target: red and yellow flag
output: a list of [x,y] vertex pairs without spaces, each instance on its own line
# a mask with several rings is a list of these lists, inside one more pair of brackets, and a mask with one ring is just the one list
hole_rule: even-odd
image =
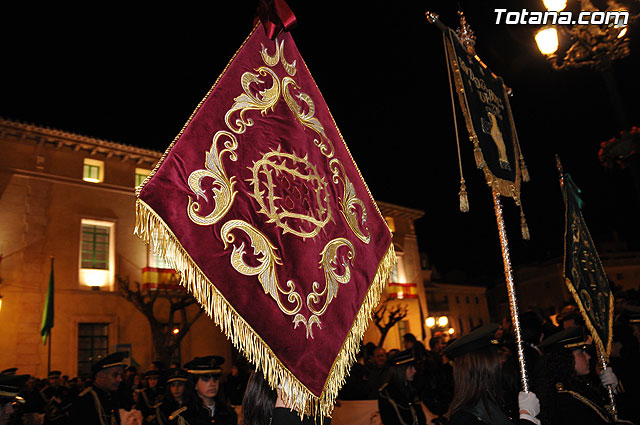
[[169,264],[181,274],[181,283],[188,288],[226,335],[265,375],[272,386],[278,386],[297,411],[313,415],[330,416],[337,392],[345,379],[395,259],[390,232],[360,174],[322,96],[288,32],[271,40],[256,26],[164,154],[146,182],[138,189],[136,233],[167,259]]
[[418,289],[416,283],[401,283],[389,282],[387,287],[387,291],[389,299],[399,299],[418,298]]

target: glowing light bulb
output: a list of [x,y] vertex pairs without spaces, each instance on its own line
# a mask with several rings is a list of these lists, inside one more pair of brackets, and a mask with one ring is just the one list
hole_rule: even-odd
[[564,10],[566,7],[566,0],[543,0],[544,5],[547,9],[549,11],[556,11],[556,12]]
[[539,49],[544,55],[548,55],[556,52],[558,48],[558,39],[557,32],[555,28],[544,28],[536,33],[535,38],[537,44]]

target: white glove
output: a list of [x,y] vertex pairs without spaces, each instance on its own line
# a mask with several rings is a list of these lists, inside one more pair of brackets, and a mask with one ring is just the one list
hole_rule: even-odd
[[541,424],[540,420],[536,418],[540,411],[540,404],[538,399],[534,392],[519,392],[518,397],[519,414],[520,419],[524,419],[539,425]]
[[616,392],[616,388],[618,385],[618,381],[617,377],[613,371],[614,370],[610,367],[605,367],[607,368],[603,369],[599,376],[601,381],[604,386],[610,386],[613,388],[614,392]]

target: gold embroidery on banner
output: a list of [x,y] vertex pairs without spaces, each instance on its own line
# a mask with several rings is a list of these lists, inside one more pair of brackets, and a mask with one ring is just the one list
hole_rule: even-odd
[[295,330],[301,323],[305,326],[306,332],[306,339],[314,338],[313,333],[312,325],[317,325],[322,330],[320,319],[315,315],[311,315],[307,321],[307,318],[301,314],[297,314],[293,321]]
[[[333,174],[333,181],[337,184],[342,181],[343,189],[343,195],[339,202],[340,206],[340,210],[345,220],[351,229],[358,238],[367,244],[370,242],[371,236],[368,227],[366,226],[367,220],[367,212],[364,203],[356,197],[356,192],[355,187],[351,181],[347,178],[343,166],[339,160],[333,159],[329,164]],[[357,215],[358,207],[362,210],[360,219],[365,230],[364,233],[360,228]]]
[[[314,165],[305,158],[300,158],[295,155],[277,151],[270,151],[252,165],[252,177],[249,181],[253,188],[254,192],[251,196],[255,198],[261,208],[258,212],[268,217],[267,223],[273,223],[282,229],[283,234],[289,233],[304,238],[312,238],[318,235],[320,231],[331,220],[331,210],[329,204],[329,195],[324,178],[320,177]],[[309,195],[315,206],[308,204],[306,213],[290,211],[281,198],[274,193],[277,186],[275,177],[287,175],[292,179],[301,181],[309,191]]]
[[273,56],[269,54],[266,48],[262,42],[261,45],[261,49],[260,53],[264,63],[269,67],[273,67],[277,65],[280,60],[280,49],[276,39],[275,45],[276,49]]
[[[210,150],[205,153],[205,169],[200,169],[192,172],[188,179],[188,184],[191,189],[196,195],[196,200],[201,197],[207,200],[206,192],[201,187],[202,180],[207,177],[213,178],[213,198],[215,202],[215,206],[212,212],[203,217],[198,214],[201,207],[199,203],[195,201],[189,196],[187,211],[189,218],[195,223],[199,225],[211,225],[218,222],[229,210],[237,193],[234,189],[235,181],[235,177],[227,178],[222,161],[223,154],[228,153],[230,160],[234,161],[238,160],[235,151],[238,146],[238,142],[233,134],[222,130],[215,134]],[[218,153],[218,142],[223,136],[229,139],[224,142],[224,149]]]
[[490,135],[495,144],[499,154],[499,163],[500,167],[507,170],[512,170],[508,158],[506,148],[500,128],[495,115],[488,111],[487,112],[489,119],[488,121],[481,117],[481,125],[483,132]]
[[[338,238],[331,241],[326,245],[321,253],[321,259],[319,263],[324,272],[325,280],[325,288],[319,293],[319,286],[318,282],[313,282],[313,292],[307,296],[307,306],[312,313],[319,316],[324,314],[328,306],[337,295],[339,284],[345,284],[350,282],[351,278],[351,273],[349,264],[353,265],[355,254],[355,249],[352,243],[348,239],[342,238]],[[347,247],[348,251],[346,255],[339,258],[338,251],[340,247]],[[322,296],[325,296],[325,302],[321,309],[314,308],[314,305],[318,304]],[[341,275],[337,271],[338,261],[344,271]]]
[[[271,296],[277,303],[282,312],[288,315],[293,315],[299,312],[302,306],[302,298],[299,293],[295,291],[295,284],[290,279],[287,283],[288,290],[282,289],[279,284],[275,269],[276,265],[281,265],[282,261],[275,252],[277,248],[260,232],[248,223],[241,220],[231,220],[222,225],[221,234],[225,250],[235,241],[235,237],[231,232],[236,229],[241,230],[250,238],[255,260],[259,262],[259,266],[250,266],[244,260],[245,251],[244,242],[238,246],[234,245],[231,255],[231,266],[241,274],[250,276],[257,275],[265,293]],[[280,294],[286,296],[288,302],[295,305],[290,309],[285,307],[280,298]]]
[[[250,72],[245,72],[241,78],[241,83],[244,93],[234,99],[235,102],[225,115],[225,121],[228,127],[236,134],[241,134],[245,132],[247,127],[253,126],[254,122],[251,118],[246,118],[245,113],[250,110],[259,110],[264,116],[269,109],[273,110],[280,97],[280,82],[274,71],[267,67],[261,67],[256,70],[259,74],[254,74]],[[259,78],[268,75],[272,77],[273,84],[271,87],[263,90],[259,90],[256,95],[252,92],[251,87],[252,83],[261,84],[265,82]],[[230,121],[233,115],[236,111],[240,111],[239,116],[235,121],[235,127]]]
[[260,53],[265,64],[270,67],[274,67],[280,62],[285,70],[290,76],[294,76],[297,72],[296,65],[296,59],[291,63],[287,62],[284,56],[284,40],[279,42],[276,38],[275,44],[276,50],[273,56],[269,54],[265,47],[261,42],[261,49]]
[[296,73],[297,72],[296,65],[296,60],[295,60],[291,63],[287,62],[284,56],[284,40],[282,40],[280,44],[280,56],[283,67],[288,74],[293,77]]
[[[306,330],[306,338],[313,338],[313,324],[321,328],[321,322],[319,316],[323,315],[329,305],[337,295],[340,284],[347,284],[351,281],[350,263],[352,266],[355,255],[355,249],[352,243],[344,238],[338,238],[328,242],[321,254],[320,266],[324,270],[325,288],[320,292],[320,283],[314,281],[312,292],[306,298],[306,304],[312,315],[307,319],[300,311],[303,303],[301,294],[296,291],[296,284],[291,280],[287,280],[287,289],[281,289],[276,272],[276,266],[283,264],[275,252],[277,248],[260,232],[248,223],[241,220],[230,220],[222,226],[221,234],[224,244],[224,249],[235,242],[234,230],[241,230],[249,237],[253,251],[253,257],[259,264],[255,266],[248,265],[244,259],[246,253],[244,241],[238,246],[234,245],[230,258],[231,266],[242,275],[253,276],[257,275],[265,294],[270,295],[276,302],[281,311],[287,315],[293,316],[294,330],[302,323]],[[285,307],[281,299],[281,295],[286,297],[287,301],[295,306],[291,308]],[[347,247],[346,260],[344,254],[340,257],[338,251],[341,247]],[[319,310],[313,306],[320,303],[321,297],[325,297],[324,305]],[[338,263],[340,264],[343,273],[338,273]]]
[[[265,65],[252,72],[245,72],[241,77],[242,94],[234,98],[234,102],[225,115],[225,121],[230,131],[220,130],[215,134],[210,150],[205,153],[205,168],[193,171],[188,178],[189,187],[197,195],[195,200],[190,197],[187,210],[190,219],[198,225],[211,225],[219,222],[230,209],[237,193],[234,189],[236,176],[228,177],[222,162],[223,154],[228,154],[230,160],[237,161],[238,142],[234,134],[242,134],[255,122],[245,115],[252,109],[266,115],[280,101],[280,93],[296,119],[318,135],[313,142],[323,155],[330,159],[334,156],[334,147],[317,117],[314,102],[308,94],[301,92],[295,95],[291,91],[301,89],[292,77],[296,72],[296,61],[289,63],[284,56],[284,41],[276,42],[273,56],[262,44],[260,53]],[[347,238],[338,238],[328,242],[320,254],[319,264],[324,273],[324,287],[317,281],[313,282],[311,292],[305,298],[297,291],[295,282],[289,279],[282,287],[275,270],[284,263],[276,253],[277,249],[264,234],[245,221],[231,219],[220,228],[225,250],[233,244],[229,262],[237,272],[247,276],[256,276],[266,294],[273,298],[282,312],[293,317],[294,330],[304,324],[307,339],[313,337],[313,325],[322,330],[320,318],[336,296],[340,285],[350,283],[356,248]],[[307,157],[284,152],[279,148],[264,155],[250,167],[252,178],[247,180],[253,188],[252,196],[260,206],[258,213],[266,215],[267,221],[282,229],[282,234],[290,234],[303,238],[314,238],[332,219],[327,183]],[[368,244],[371,236],[366,225],[367,212],[364,204],[356,195],[355,187],[348,178],[340,161],[332,159],[329,164],[335,184],[342,184],[343,190],[339,203],[342,216],[357,237]],[[202,182],[206,178],[213,178],[214,211],[205,216],[198,215],[202,206],[196,201],[201,197],[208,201]],[[252,253],[245,252],[245,242],[236,243],[235,230],[241,230],[251,242]],[[280,63],[289,75],[280,80],[272,68]],[[266,81],[263,77],[272,77],[271,87],[259,90]],[[224,140],[224,149],[218,152],[218,143]],[[308,313],[301,312],[305,300]]]
[[[315,145],[320,148],[321,153],[329,158],[334,157],[334,149],[333,144],[330,139],[326,136],[324,128],[318,119],[314,117],[315,111],[315,106],[310,96],[302,92],[295,97],[288,91],[291,84],[296,89],[300,89],[295,80],[287,76],[282,79],[282,93],[285,100],[290,109],[301,124],[317,133],[321,137],[314,140]],[[296,97],[305,104],[307,112],[295,99]]]
[[[305,415],[330,417],[334,407],[337,394],[353,363],[364,333],[370,322],[371,313],[379,303],[380,297],[386,285],[387,278],[396,259],[393,244],[389,244],[385,253],[378,263],[378,267],[346,337],[329,372],[329,377],[325,383],[320,395],[310,391],[280,360],[272,349],[221,293],[216,286],[186,251],[176,236],[160,216],[139,197],[144,185],[140,185],[136,190],[136,225],[134,233],[146,243],[154,245],[154,249],[166,258],[179,273],[181,283],[193,294],[214,323],[216,323],[236,348],[240,350],[255,367],[264,372],[265,377],[271,386],[282,388],[282,396],[286,404]],[[154,176],[187,128],[225,75],[238,54],[254,34],[256,30],[262,30],[262,25],[258,23],[234,55],[214,84],[197,106],[183,127],[165,151],[150,175]],[[372,204],[375,212],[381,214],[376,205]],[[299,60],[303,70],[307,69],[303,61]],[[365,187],[366,193],[371,197],[369,190]],[[329,112],[329,118],[335,123]],[[348,154],[348,146],[344,146]]]

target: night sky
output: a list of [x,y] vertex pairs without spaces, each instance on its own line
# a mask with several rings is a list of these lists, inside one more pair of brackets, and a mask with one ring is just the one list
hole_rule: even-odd
[[[477,37],[476,52],[513,90],[511,104],[521,145],[532,181],[523,185],[522,198],[532,237],[531,241],[521,241],[518,210],[510,199],[502,200],[514,266],[561,256],[564,212],[554,158],[556,152],[584,194],[584,214],[595,242],[606,242],[616,234],[632,248],[638,249],[640,206],[627,170],[602,168],[597,158],[599,144],[623,129],[613,110],[601,73],[590,68],[555,72],[536,49],[533,26],[495,24],[494,8],[542,10],[541,1],[357,1],[347,2],[288,0],[299,22],[292,34],[333,115],[375,199],[422,210],[427,214],[417,223],[420,248],[428,254],[430,262],[446,278],[484,283],[501,274],[502,262],[490,191],[473,160],[473,150],[463,126],[459,126],[464,172],[472,211],[463,215],[458,208],[459,174],[451,105],[441,32],[423,17],[427,10],[438,13],[446,25],[458,27],[457,7],[460,3]],[[257,1],[216,1],[209,7],[181,2],[174,8],[157,4],[147,9],[110,4],[102,10],[65,9],[59,5],[46,9],[15,9],[5,15],[0,35],[3,57],[0,84],[0,117],[161,151],[168,146],[251,29]],[[613,69],[627,116],[627,128],[640,125],[639,26],[631,27],[631,56],[615,63]]]

